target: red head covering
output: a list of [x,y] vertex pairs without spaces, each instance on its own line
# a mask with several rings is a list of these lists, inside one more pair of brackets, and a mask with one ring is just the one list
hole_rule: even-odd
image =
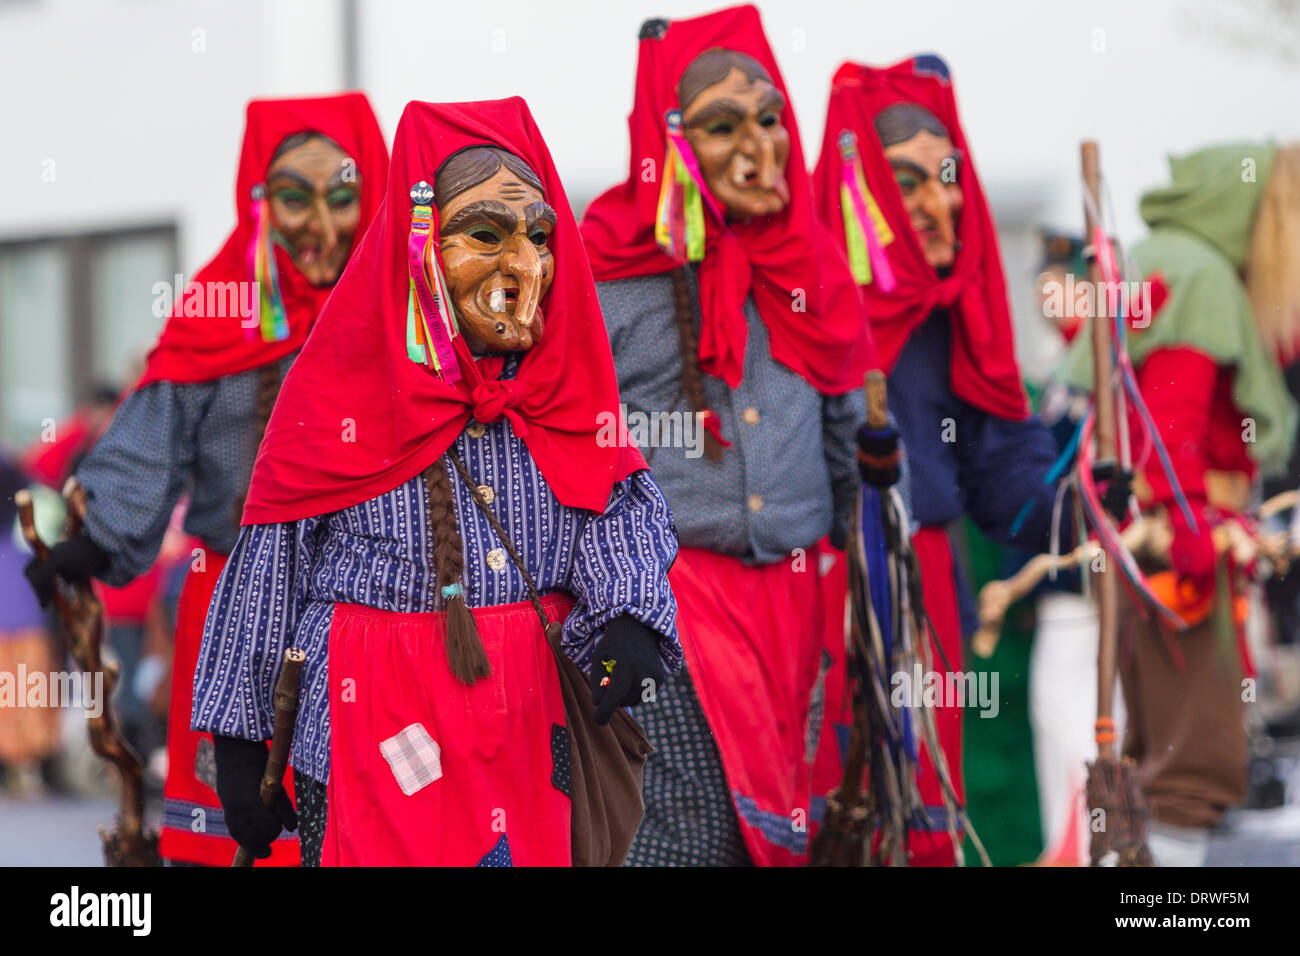
[[[642,181],[643,165],[648,158],[661,167],[667,150],[666,113],[678,107],[677,85],[684,71],[702,52],[719,47],[749,55],[762,65],[788,100],[782,121],[789,133],[790,148],[786,169],[791,201],[780,214],[722,228],[706,216],[706,251],[699,270],[702,316],[699,352],[702,370],[724,379],[733,388],[741,383],[747,331],[743,310],[745,299],[751,294],[768,332],[771,356],[824,393],[839,394],[862,385],[865,373],[878,365],[862,303],[843,256],[815,215],[798,128],[785,85],[764,34],[756,7],[746,5],[687,20],[670,21],[662,33],[643,31],[639,55],[635,100],[629,120],[632,168],[628,180],[594,199],[583,218],[582,233],[597,281],[664,273],[682,264],[658,248],[654,228],[661,183]],[[804,310],[794,308],[802,293]]]
[[[938,307],[947,307],[952,315],[951,381],[956,396],[998,417],[1018,420],[1030,413],[1015,355],[1014,335],[995,227],[960,124],[946,65],[937,56],[918,56],[883,70],[845,62],[833,80],[821,155],[813,177],[820,213],[843,247],[845,237],[841,198],[841,158],[837,140],[843,130],[855,133],[866,183],[895,237],[886,252],[898,286],[886,295],[875,282],[864,287],[876,342],[886,370],[891,369],[908,337]],[[964,199],[956,233],[961,245],[950,275],[941,278],[925,259],[873,122],[883,109],[900,102],[916,103],[933,113],[946,127],[962,158],[958,176]]]
[[[243,516],[244,524],[279,522],[323,514],[366,501],[413,478],[443,454],[473,417],[486,423],[508,417],[558,499],[565,505],[603,512],[615,482],[646,466],[640,454],[621,433],[617,441],[598,441],[603,421],[618,420],[619,400],[611,353],[590,270],[569,205],[549,151],[523,99],[455,104],[409,103],[396,132],[387,198],[285,380],[258,455]],[[557,272],[542,304],[547,322],[539,343],[524,354],[515,378],[498,382],[503,356],[472,360],[460,335],[455,340],[462,378],[452,385],[408,356],[406,336],[410,283],[408,243],[412,224],[411,187],[422,181],[432,184],[442,163],[460,149],[476,145],[496,145],[522,158],[537,174],[558,220],[549,241]]]
[[312,286],[294,265],[287,251],[277,245],[274,250],[288,329],[287,338],[265,342],[259,333],[250,338],[242,317],[228,304],[245,301],[242,292],[230,300],[220,295],[220,315],[207,315],[207,290],[223,288],[226,283],[246,284],[255,280],[249,266],[249,248],[256,231],[252,188],[263,183],[275,149],[289,136],[308,131],[320,132],[338,144],[355,163],[360,180],[360,221],[353,242],[355,248],[380,205],[387,179],[388,153],[373,110],[365,94],[356,92],[317,98],[250,101],[247,107],[245,131],[236,185],[236,226],[219,253],[199,271],[176,303],[137,387],[161,380],[182,383],[203,382],[259,367],[293,353],[301,347],[332,288]]

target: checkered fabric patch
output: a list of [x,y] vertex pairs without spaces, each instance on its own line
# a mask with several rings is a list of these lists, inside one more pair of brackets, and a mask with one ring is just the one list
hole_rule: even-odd
[[442,775],[439,746],[420,723],[414,723],[380,744],[381,753],[387,761],[403,793],[409,796],[439,779]]

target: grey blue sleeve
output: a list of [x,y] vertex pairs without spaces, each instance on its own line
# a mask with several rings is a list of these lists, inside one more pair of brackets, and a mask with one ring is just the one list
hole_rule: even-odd
[[148,569],[156,559],[176,503],[186,487],[195,457],[194,438],[216,387],[207,383],[180,385],[168,382],[155,382],[130,394],[116,411],[111,422],[78,468],[76,475],[88,494],[87,534],[112,560],[102,579],[111,585],[122,586]]
[[832,493],[833,513],[830,535],[831,544],[838,549],[844,549],[860,480],[856,459],[856,431],[866,418],[865,397],[860,389],[855,389],[843,395],[823,397],[822,433]]
[[[280,524],[252,525],[242,528],[235,547],[221,573],[209,609],[193,682],[192,729],[252,740],[270,739],[274,722],[274,689],[286,648],[295,646],[296,625],[305,605],[319,519],[314,518]],[[319,669],[326,647],[306,647],[309,657],[307,669]]]

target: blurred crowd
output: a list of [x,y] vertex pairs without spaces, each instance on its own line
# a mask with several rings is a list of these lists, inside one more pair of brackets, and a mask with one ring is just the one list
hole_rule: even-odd
[[[29,447],[14,450],[0,444],[0,673],[29,675],[77,672],[78,666],[70,655],[53,608],[42,609],[22,571],[31,553],[23,538],[14,497],[23,488],[32,495],[36,527],[45,542],[60,538],[67,513],[60,491],[109,422],[119,399],[120,389],[104,383],[66,419],[51,423]],[[181,528],[186,504],[182,499],[175,512],[159,558],[147,572],[121,588],[94,582],[105,613],[104,656],[120,672],[112,703],[118,728],[145,765],[145,783],[151,797],[159,797],[166,770],[166,721],[171,682],[171,655],[176,605],[193,543]],[[112,768],[91,753],[81,708],[46,705],[0,706],[0,789],[18,797],[34,798],[54,794],[102,794],[118,786]]]

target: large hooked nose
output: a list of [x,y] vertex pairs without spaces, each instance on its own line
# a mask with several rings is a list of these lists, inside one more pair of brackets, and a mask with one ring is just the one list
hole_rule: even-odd
[[925,185],[920,207],[935,224],[942,241],[947,244],[952,244],[955,240],[955,204],[945,184],[941,180],[932,178]]
[[320,236],[322,253],[332,251],[338,242],[339,234],[336,226],[326,196],[317,196],[310,207],[309,231]]
[[757,175],[758,184],[761,188],[770,189],[774,188],[778,174],[775,152],[775,143],[765,127],[756,122],[748,122],[745,127],[746,133],[740,144],[739,152],[754,164]]
[[542,279],[542,262],[537,248],[528,236],[523,234],[514,234],[507,238],[500,268],[501,272],[514,278],[519,286],[518,299],[513,321],[525,329],[532,326],[541,297]]

